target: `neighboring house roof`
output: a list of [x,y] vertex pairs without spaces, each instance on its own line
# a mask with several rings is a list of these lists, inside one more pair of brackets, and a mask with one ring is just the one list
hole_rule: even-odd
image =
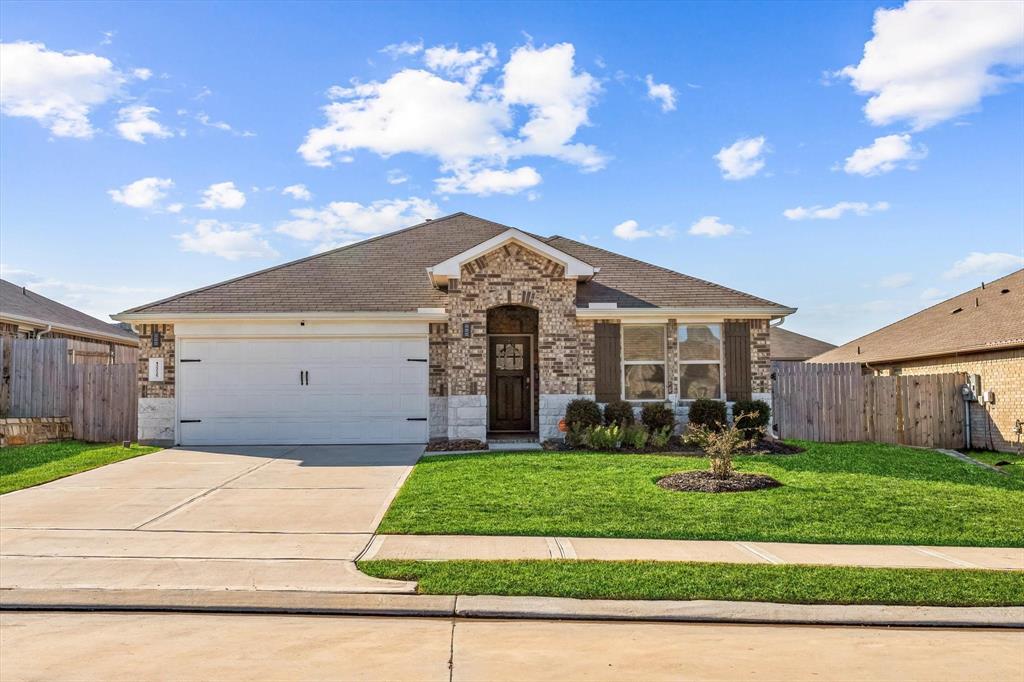
[[[139,315],[212,313],[216,314],[334,312],[408,312],[423,308],[445,308],[447,292],[433,286],[427,270],[513,228],[461,212],[367,240],[131,309],[116,317],[127,319]],[[528,235],[600,270],[591,280],[578,283],[577,304],[584,307],[591,302],[615,302],[621,307],[683,307],[776,308],[784,315],[793,311],[773,302],[564,238]]]
[[104,322],[77,310],[5,280],[0,279],[0,320],[8,321],[27,326],[43,328],[50,325],[55,330],[66,334],[85,337],[94,337],[102,340],[120,342],[127,345],[137,345],[139,340],[137,335],[122,328],[118,325]]
[[813,358],[809,362],[879,362],[985,351],[1024,346],[1024,268],[989,283],[949,299],[906,318]]
[[805,360],[835,348],[835,345],[779,327],[771,327],[770,332],[770,354],[772,360],[797,361]]

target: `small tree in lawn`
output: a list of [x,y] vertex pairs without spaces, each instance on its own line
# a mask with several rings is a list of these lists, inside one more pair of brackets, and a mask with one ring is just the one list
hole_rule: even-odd
[[756,421],[757,412],[739,414],[731,425],[716,423],[714,427],[704,424],[690,424],[685,439],[687,443],[697,446],[704,450],[710,460],[712,476],[718,479],[727,479],[733,475],[733,458],[738,451],[754,444],[762,434],[756,433],[752,438],[747,436],[744,430],[737,427],[737,423]]

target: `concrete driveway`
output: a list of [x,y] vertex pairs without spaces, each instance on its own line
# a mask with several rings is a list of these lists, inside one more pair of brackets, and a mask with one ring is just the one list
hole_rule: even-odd
[[170,449],[128,460],[0,497],[0,588],[311,590],[345,592],[412,592],[413,583],[373,579],[358,572],[353,562],[371,540],[378,523],[423,449],[418,445],[377,445],[373,446],[253,446]]

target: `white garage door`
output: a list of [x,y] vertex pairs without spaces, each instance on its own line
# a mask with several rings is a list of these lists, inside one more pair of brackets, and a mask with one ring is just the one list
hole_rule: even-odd
[[180,443],[188,445],[247,444],[368,443],[416,443],[428,440],[428,345],[426,339],[252,339],[180,340],[178,374]]

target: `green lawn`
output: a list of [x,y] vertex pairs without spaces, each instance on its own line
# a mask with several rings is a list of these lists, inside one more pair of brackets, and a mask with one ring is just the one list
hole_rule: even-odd
[[76,441],[64,441],[56,443],[5,447],[0,453],[0,494],[33,486],[104,465],[150,453],[161,448],[133,445],[128,450],[120,445],[88,443]]
[[1000,462],[1010,462],[1010,464],[999,467],[998,468],[1011,477],[1024,482],[1024,457],[1018,455],[1014,453],[998,452],[984,450],[980,451],[976,450],[964,451],[964,454],[974,459],[993,466]]
[[765,455],[738,458],[737,469],[767,473],[785,484],[780,488],[741,493],[681,493],[660,489],[654,481],[669,473],[708,466],[703,458],[654,455],[543,452],[493,453],[425,457],[420,461],[383,520],[378,533],[524,535],[747,540],[840,543],[1024,546],[1024,483],[932,451],[866,443],[835,444],[801,443],[808,451],[797,455]]
[[1024,573],[975,570],[894,569],[776,565],[652,562],[549,561],[463,561],[429,562],[374,560],[359,562],[360,570],[375,577],[419,581],[419,593],[436,594],[542,596],[594,599],[696,600],[700,599],[794,603],[938,605],[949,606],[1024,605]]

